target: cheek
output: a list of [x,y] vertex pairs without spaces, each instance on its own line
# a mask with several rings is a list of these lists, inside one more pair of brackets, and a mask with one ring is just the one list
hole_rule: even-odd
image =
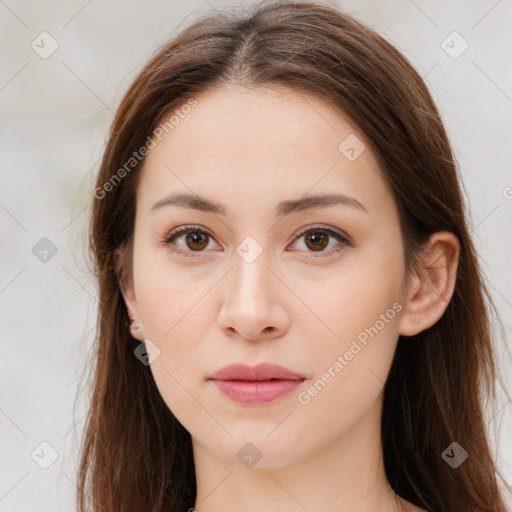
[[[299,407],[296,419],[302,418],[303,422],[325,440],[333,440],[342,432],[346,432],[361,421],[376,404],[382,392],[393,360],[398,334],[398,319],[400,306],[397,302],[393,303],[387,293],[376,295],[373,289],[374,295],[363,296],[353,300],[339,300],[332,307],[331,316],[324,318],[336,334],[324,334],[322,342],[315,345],[313,350],[310,345],[304,347],[305,360],[310,362],[313,376],[297,396]],[[326,414],[329,418],[329,422],[325,422]]]
[[151,265],[139,267],[139,271],[135,278],[139,284],[136,291],[138,308],[144,325],[144,336],[154,342],[160,351],[158,357],[150,366],[155,382],[164,401],[179,421],[188,425],[201,417],[204,411],[190,395],[196,396],[197,386],[206,377],[204,361],[216,359],[207,359],[209,347],[204,346],[203,340],[209,339],[207,329],[213,319],[206,293],[211,286],[211,276],[200,278],[186,272],[178,273],[175,269],[169,273],[170,266],[158,262]]
[[330,401],[334,400],[348,410],[358,409],[365,400],[374,400],[385,383],[393,358],[398,337],[398,320],[403,306],[399,303],[402,267],[399,259],[389,258],[363,262],[339,274],[337,279],[325,283],[319,294],[307,294],[306,282],[302,291],[304,300],[322,321],[315,319],[315,324],[321,327],[322,333],[317,338],[309,327],[309,336],[304,336],[304,360],[311,362],[312,369],[319,384],[305,396],[305,402],[311,398],[327,407]]
[[[193,309],[187,314],[185,313],[191,308],[184,308],[184,312],[179,311],[167,321],[160,321],[155,310],[151,329],[161,335],[152,337],[160,350],[160,356],[149,366],[159,392],[167,406],[180,422],[191,432],[190,426],[205,420],[204,416],[205,411],[199,404],[203,402],[197,392],[203,384],[206,377],[204,373],[204,359],[205,347],[201,347],[201,339],[206,339],[206,334],[201,328],[204,316],[201,321],[201,312]],[[162,310],[162,317],[166,316]]]
[[[377,265],[372,261],[362,261],[354,265],[341,269],[334,278],[326,279],[312,285],[311,280],[296,281],[294,292],[301,298],[315,317],[314,322],[310,326],[317,326],[325,332],[324,338],[327,347],[338,348],[378,322],[377,326],[380,331],[384,325],[380,320],[383,314],[387,330],[397,315],[393,305],[400,297],[401,272],[397,265]],[[319,347],[315,343],[315,349]]]
[[[183,329],[183,325],[191,322],[205,295],[213,284],[211,274],[203,270],[200,273],[191,268],[181,268],[177,265],[171,265],[167,254],[163,251],[155,256],[143,256],[139,261],[139,267],[135,267],[135,275],[137,303],[140,314],[144,320],[145,334],[150,338],[161,339],[165,344],[175,336],[176,329]],[[204,321],[203,317],[203,322],[196,323],[196,328],[200,328]]]

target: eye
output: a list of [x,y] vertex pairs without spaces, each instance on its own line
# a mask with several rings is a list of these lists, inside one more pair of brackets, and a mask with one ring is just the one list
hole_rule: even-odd
[[182,226],[169,234],[163,241],[165,245],[170,245],[175,243],[175,241],[181,241],[177,245],[182,247],[177,250],[173,248],[173,252],[183,253],[188,257],[197,257],[201,255],[193,253],[202,252],[209,244],[208,239],[212,236],[207,232],[199,228],[199,226]]
[[[313,226],[315,227],[305,228],[299,231],[297,238],[299,239],[305,235],[305,247],[307,252],[317,252],[330,254],[341,251],[345,246],[349,246],[350,244],[349,240],[340,233],[332,229],[320,226]],[[324,249],[328,246],[330,242],[329,238],[333,238],[339,242],[338,245],[334,244],[334,250],[331,245],[331,250],[325,251]],[[308,257],[322,257],[326,254],[322,254],[319,256],[315,255],[307,256]]]
[[[202,252],[210,246],[209,240],[213,237],[206,231],[197,226],[183,226],[175,230],[165,237],[163,244],[167,246],[172,245],[177,245],[179,249],[172,248],[173,252],[181,253],[188,257],[199,257]],[[305,251],[310,252],[331,253],[340,251],[346,246],[350,246],[350,241],[340,233],[332,229],[321,226],[316,226],[302,229],[296,236],[297,239],[305,235]],[[333,238],[339,242],[337,247],[328,251],[323,251],[329,244],[329,238]],[[309,257],[320,257],[314,255]]]

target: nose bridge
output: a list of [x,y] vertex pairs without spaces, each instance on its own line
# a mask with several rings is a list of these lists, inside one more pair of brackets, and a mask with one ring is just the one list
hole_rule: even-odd
[[237,247],[233,263],[234,267],[231,273],[231,278],[233,282],[232,290],[232,295],[242,302],[248,304],[254,304],[261,308],[268,298],[275,295],[270,291],[274,284],[272,281],[274,277],[268,267],[270,263],[269,258],[269,251],[264,249],[253,237],[247,237]]
[[278,281],[268,267],[271,266],[270,251],[266,250],[254,239],[248,237],[236,247],[236,252],[233,256],[233,266],[227,277],[229,285],[224,288],[221,310],[219,316],[219,322],[224,329],[234,329],[245,338],[256,338],[262,335],[263,331],[281,332],[285,328],[287,315],[283,306],[279,301],[279,293],[276,287]]

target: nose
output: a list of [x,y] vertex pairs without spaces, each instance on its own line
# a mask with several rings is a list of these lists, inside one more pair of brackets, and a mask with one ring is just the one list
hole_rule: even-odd
[[272,339],[282,336],[288,330],[290,322],[290,316],[285,306],[283,297],[286,292],[286,288],[270,268],[263,252],[255,261],[248,263],[236,254],[234,256],[234,266],[227,276],[222,291],[222,304],[218,317],[218,323],[221,329],[231,338],[237,337],[252,341]]

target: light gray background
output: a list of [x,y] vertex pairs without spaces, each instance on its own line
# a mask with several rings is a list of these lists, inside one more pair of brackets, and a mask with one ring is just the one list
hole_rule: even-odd
[[[91,343],[96,311],[95,287],[83,258],[93,174],[97,170],[108,129],[122,94],[155,48],[177,32],[197,14],[233,3],[210,0],[164,1],[28,1],[0,0],[1,60],[0,95],[1,164],[0,215],[1,234],[0,297],[2,357],[0,375],[0,511],[74,511],[77,447],[82,431],[87,392],[77,388]],[[471,210],[472,231],[505,325],[507,341],[511,339],[512,288],[511,283],[512,240],[510,224],[512,209],[512,65],[512,0],[445,1],[395,0],[385,2],[348,0],[339,2],[342,8],[373,27],[397,46],[412,62],[425,79],[441,111],[459,163]],[[502,397],[497,409],[489,414],[489,425],[500,464],[508,481],[512,483],[512,405]],[[447,54],[441,43],[455,30],[470,44],[467,50],[456,59]],[[45,30],[59,43],[56,51],[44,60],[30,46]],[[42,237],[48,237],[58,250],[45,264],[31,250]],[[40,465],[51,461],[52,449],[41,443],[48,442],[58,454],[57,460],[45,470]],[[511,389],[512,373],[509,366],[503,365],[507,388]],[[77,392],[81,398],[75,412],[72,405]],[[445,43],[460,49],[461,40]],[[501,353],[506,340],[496,340]]]

